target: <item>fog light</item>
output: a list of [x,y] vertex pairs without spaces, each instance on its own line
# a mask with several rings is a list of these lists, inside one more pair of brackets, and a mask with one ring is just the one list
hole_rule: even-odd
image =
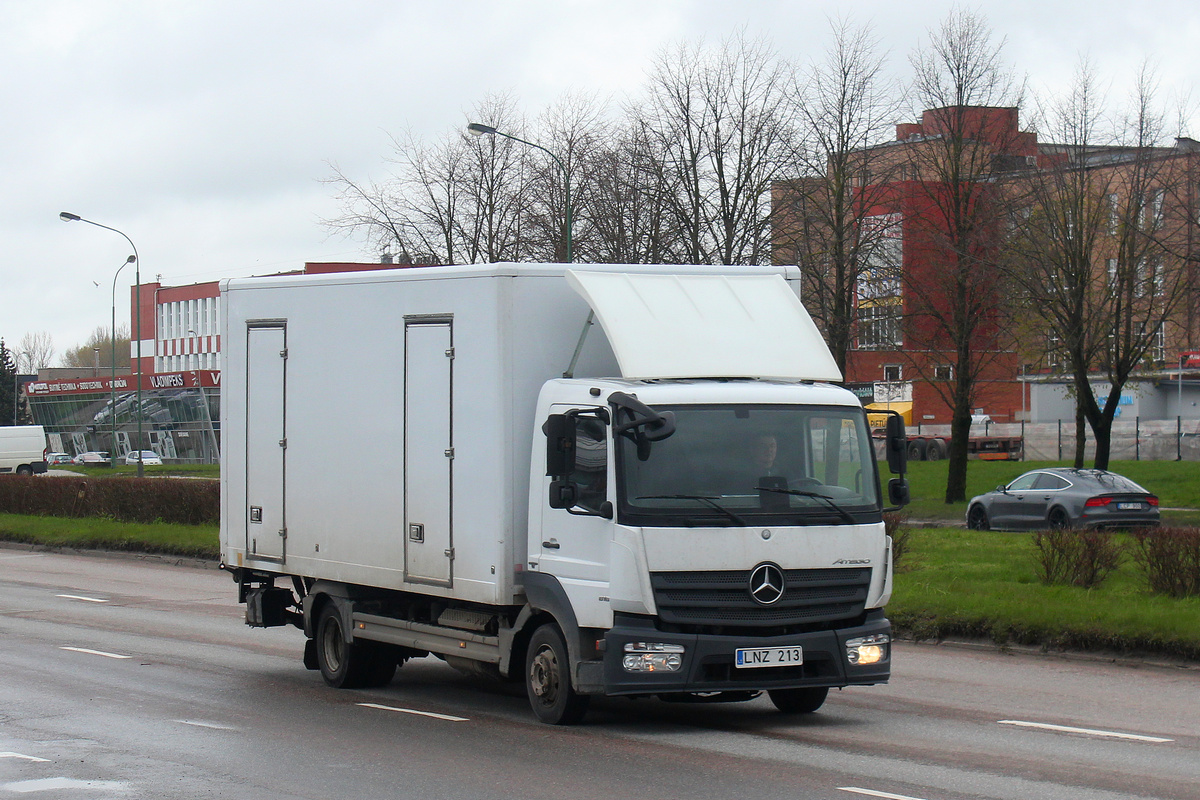
[[683,645],[653,642],[631,642],[624,645],[625,654],[622,661],[623,668],[630,672],[678,672],[682,666],[682,656],[685,650]]
[[889,634],[873,634],[868,636],[855,638],[846,642],[846,654],[849,663],[853,665],[866,665],[875,664],[888,659],[888,646],[891,640]]

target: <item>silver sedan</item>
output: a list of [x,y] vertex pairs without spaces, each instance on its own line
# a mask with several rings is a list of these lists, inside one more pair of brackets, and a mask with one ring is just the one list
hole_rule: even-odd
[[1159,523],[1159,499],[1129,479],[1115,473],[1093,469],[1047,468],[1026,473],[1007,485],[970,499],[965,519],[969,528],[979,530],[997,529],[1026,530],[1045,528],[1119,528],[1153,526]]

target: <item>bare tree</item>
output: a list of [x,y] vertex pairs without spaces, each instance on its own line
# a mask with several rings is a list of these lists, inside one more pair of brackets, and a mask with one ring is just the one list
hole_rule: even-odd
[[47,331],[26,333],[19,342],[17,350],[20,355],[17,366],[19,371],[23,368],[26,373],[34,373],[41,369],[50,367],[55,354],[55,349],[52,337]]
[[1021,92],[1001,60],[1003,42],[995,44],[985,20],[968,11],[954,10],[931,36],[927,47],[916,52],[911,59],[915,72],[913,95],[923,109],[922,131],[905,150],[919,195],[912,204],[914,240],[929,255],[920,274],[906,273],[906,353],[922,353],[911,361],[919,373],[931,368],[930,354],[943,354],[952,365],[950,380],[929,382],[951,409],[951,434],[945,502],[965,501],[968,442],[972,412],[982,376],[1000,354],[1009,352],[1005,312],[1008,295],[998,265],[1004,200],[995,183],[996,174],[1006,168],[1019,142],[1013,141]]
[[[361,235],[380,249],[398,248],[401,263],[466,263],[520,260],[527,255],[523,212],[528,190],[528,154],[523,146],[502,137],[470,138],[459,128],[432,145],[410,135],[393,139],[394,174],[382,183],[356,181],[331,164],[333,175],[325,181],[337,189],[344,213],[325,222],[331,230]],[[524,126],[510,97],[492,96],[475,106],[472,117],[507,133],[520,135]]]
[[672,193],[665,196],[679,244],[672,260],[691,263],[751,264],[764,262],[769,256],[770,184],[787,169],[795,138],[784,103],[788,69],[764,43],[737,36],[712,50],[701,45],[681,44],[660,54],[654,64],[645,102],[631,109],[630,115],[640,123],[651,150],[662,159]]
[[1109,391],[1102,403],[1090,389],[1078,398],[1097,441],[1095,467],[1107,469],[1111,452],[1111,430],[1125,384],[1137,370],[1150,364],[1161,366],[1165,358],[1165,327],[1187,294],[1190,280],[1188,234],[1192,227],[1194,201],[1185,201],[1191,187],[1185,184],[1189,174],[1171,149],[1157,146],[1165,133],[1164,116],[1155,106],[1155,82],[1152,72],[1145,66],[1139,75],[1131,109],[1124,120],[1120,164],[1112,167],[1111,218],[1112,234],[1107,255],[1107,290],[1101,311],[1108,333],[1099,343],[1099,368],[1109,382]]
[[1042,109],[1042,135],[1053,137],[1053,144],[1042,143],[1039,168],[1021,175],[1012,187],[1012,194],[1022,198],[1013,208],[1011,247],[1017,285],[1021,286],[1032,316],[1037,318],[1039,334],[1048,337],[1055,363],[1061,363],[1072,376],[1077,408],[1075,467],[1083,467],[1085,432],[1084,398],[1091,395],[1089,376],[1112,325],[1105,312],[1108,290],[1105,280],[1097,280],[1096,267],[1110,223],[1111,211],[1108,201],[1113,185],[1113,170],[1096,168],[1097,158],[1111,151],[1102,147],[1105,114],[1092,65],[1081,60],[1067,96]]
[[884,255],[890,226],[871,219],[887,196],[887,184],[895,175],[896,167],[884,149],[875,147],[890,135],[898,107],[899,89],[882,76],[884,61],[870,27],[854,27],[841,20],[831,23],[833,42],[823,61],[812,65],[793,95],[793,107],[803,126],[801,147],[794,155],[803,177],[778,183],[775,189],[776,236],[775,261],[789,259],[802,267],[805,303],[823,329],[838,367],[846,374],[848,353],[852,345],[860,279],[875,285],[884,280],[898,284],[898,274],[881,274],[893,266]]

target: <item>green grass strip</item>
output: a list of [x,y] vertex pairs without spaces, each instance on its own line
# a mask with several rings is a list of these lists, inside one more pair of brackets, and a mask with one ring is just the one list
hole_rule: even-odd
[[7,514],[0,514],[0,540],[49,546],[165,554],[214,559],[219,558],[218,525],[194,526],[164,523],[124,523],[102,518],[75,519]]
[[1200,661],[1200,598],[1175,599],[1149,594],[1142,570],[1129,558],[1098,587],[1048,586],[1040,583],[1031,534],[980,532],[952,528],[914,529],[904,559],[896,570],[895,591],[887,613],[900,632],[922,639],[957,637],[984,638],[1001,645],[1009,643],[1059,648],[1157,654]]

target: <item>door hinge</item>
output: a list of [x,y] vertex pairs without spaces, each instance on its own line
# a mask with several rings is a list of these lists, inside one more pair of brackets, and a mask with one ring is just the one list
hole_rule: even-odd
[[288,349],[286,348],[279,351],[279,356],[284,359],[288,359]]
[[445,356],[452,360],[455,358],[455,348],[450,348],[445,350]]
[[453,459],[455,458],[455,452],[454,448],[449,448],[444,451],[444,455],[448,458]]
[[444,551],[445,556],[452,561],[455,557],[455,552],[454,548],[449,548]]
[[280,440],[279,441],[279,446],[282,448],[286,449],[287,447],[287,440],[288,439],[284,438]]
[[278,531],[278,535],[282,538],[286,538],[287,536],[287,531],[286,527],[282,528]]

